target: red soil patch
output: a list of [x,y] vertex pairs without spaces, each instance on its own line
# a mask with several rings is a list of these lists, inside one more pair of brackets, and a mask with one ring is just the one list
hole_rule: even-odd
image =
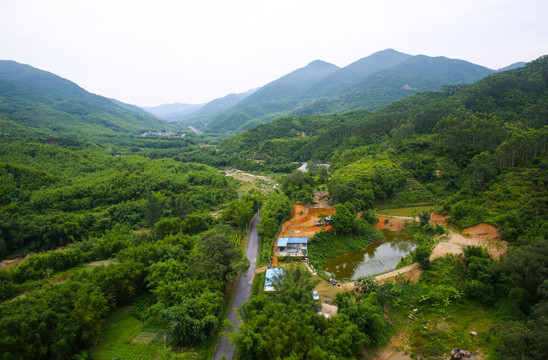
[[436,224],[438,224],[444,226],[449,226],[449,224],[447,221],[448,215],[438,214],[434,212],[432,212],[430,222]]
[[472,227],[466,228],[463,231],[463,233],[472,236],[470,237],[486,240],[500,240],[500,233],[498,229],[494,226],[490,224],[484,223],[479,224]]
[[319,214],[331,215],[335,212],[333,208],[311,207],[300,205],[294,205],[291,219],[284,223],[279,237],[311,237],[316,233],[323,230],[327,230],[331,228],[330,225],[315,225],[320,222]]
[[384,216],[377,216],[379,221],[374,226],[377,230],[381,230],[386,229],[396,232],[402,231],[407,223],[415,221],[413,217]]

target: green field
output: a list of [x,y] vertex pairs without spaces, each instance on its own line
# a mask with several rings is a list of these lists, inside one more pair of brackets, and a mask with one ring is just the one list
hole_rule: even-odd
[[135,343],[131,342],[141,331],[143,326],[142,322],[134,318],[131,314],[131,307],[126,307],[114,311],[107,319],[104,325],[104,330],[98,345],[91,350],[89,354],[93,359],[138,359],[149,360],[160,356],[164,350],[162,346],[149,344]]
[[395,216],[401,216],[410,217],[414,215],[418,215],[421,211],[432,211],[433,207],[431,206],[414,206],[412,207],[406,207],[390,209],[379,210],[378,213],[382,215]]

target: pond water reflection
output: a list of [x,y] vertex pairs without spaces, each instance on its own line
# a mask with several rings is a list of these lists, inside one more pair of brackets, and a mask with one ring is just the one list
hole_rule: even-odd
[[381,274],[393,270],[401,259],[415,249],[416,245],[409,236],[399,233],[395,233],[389,230],[381,230],[386,240],[370,245],[359,252],[343,255],[328,261],[324,267],[324,270],[339,279],[347,279],[355,280],[363,276],[367,276],[375,274]]

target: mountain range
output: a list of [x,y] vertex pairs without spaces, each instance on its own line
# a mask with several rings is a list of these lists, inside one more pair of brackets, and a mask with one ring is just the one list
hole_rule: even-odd
[[[90,93],[74,83],[49,72],[12,61],[0,61],[0,129],[3,136],[79,139],[101,136],[110,136],[123,133],[136,135],[143,131],[156,130],[169,131],[175,128],[166,121],[175,121],[195,127],[207,133],[227,134],[240,132],[259,124],[266,123],[284,115],[330,114],[359,109],[375,110],[394,101],[416,93],[431,90],[440,90],[444,85],[472,83],[496,71],[469,62],[442,57],[414,56],[389,49],[372,54],[342,68],[324,61],[317,60],[259,88],[238,94],[231,94],[204,104],[168,104],[157,107],[142,108]],[[504,69],[519,67],[521,62]]]
[[[221,99],[214,100],[193,113],[181,116],[178,120],[211,133],[236,133],[284,115],[322,114],[337,113],[358,109],[375,110],[394,101],[419,92],[440,90],[444,85],[472,83],[497,71],[462,60],[420,55],[411,55],[388,49],[370,55],[341,68],[321,60],[314,61],[302,68],[298,69],[251,92],[240,94],[240,98],[232,98],[232,102],[223,102],[223,106],[218,106],[207,112],[202,111]],[[525,65],[518,63],[500,70],[506,70]]]

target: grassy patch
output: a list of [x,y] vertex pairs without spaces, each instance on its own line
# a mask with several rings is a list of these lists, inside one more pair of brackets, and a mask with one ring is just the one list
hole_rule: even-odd
[[415,216],[422,211],[432,211],[433,207],[434,206],[412,206],[410,207],[405,207],[390,209],[379,210],[379,213],[390,216],[403,216],[408,217]]
[[[474,355],[478,355],[482,358],[493,350],[496,335],[491,331],[500,320],[496,314],[487,311],[479,304],[466,298],[460,286],[463,282],[463,266],[456,258],[447,257],[437,259],[431,263],[431,269],[423,273],[419,283],[388,283],[381,286],[377,293],[387,306],[388,314],[398,334],[398,350],[402,350],[410,354],[414,358],[421,357],[427,359],[436,359],[450,356],[451,349],[458,348],[468,350]],[[417,313],[413,313],[412,309],[418,309]],[[470,333],[475,331],[476,337]]]
[[[425,358],[435,358],[445,356],[449,356],[452,349],[459,348],[468,350],[475,355],[487,355],[494,341],[494,334],[489,330],[497,321],[484,311],[482,307],[478,307],[475,303],[465,301],[446,308],[426,308],[407,321],[406,331],[408,336],[412,356],[414,357],[421,353]],[[472,331],[476,332],[478,336],[470,335]]]
[[123,359],[149,360],[159,356],[163,350],[163,346],[132,343],[132,339],[136,337],[142,330],[143,323],[131,316],[131,307],[124,308],[115,310],[107,319],[104,325],[104,330],[97,346],[90,351],[90,356],[94,359],[112,359],[116,358]]
[[254,296],[258,295],[262,292],[264,291],[265,273],[266,272],[262,272],[260,273],[256,273],[254,279],[252,289],[252,296]]

